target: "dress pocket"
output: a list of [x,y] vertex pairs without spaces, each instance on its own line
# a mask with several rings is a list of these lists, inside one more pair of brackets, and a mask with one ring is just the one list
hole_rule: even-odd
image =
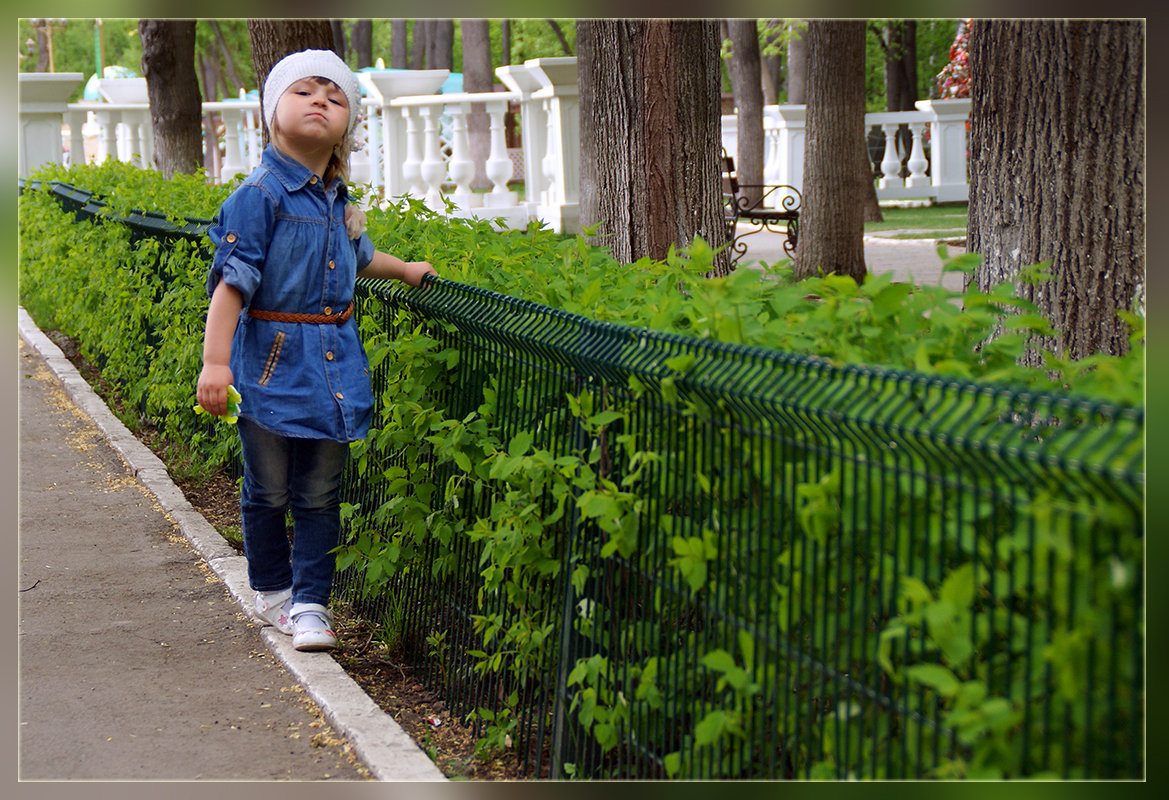
[[278,362],[286,334],[282,331],[277,331],[264,369],[258,383],[262,386],[267,385],[270,380]]

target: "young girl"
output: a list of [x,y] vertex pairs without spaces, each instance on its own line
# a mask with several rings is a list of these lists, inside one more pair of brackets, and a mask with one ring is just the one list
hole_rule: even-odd
[[[339,533],[339,482],[351,442],[367,435],[373,404],[368,365],[352,314],[355,276],[400,280],[414,287],[435,270],[426,262],[406,262],[375,249],[367,235],[346,229],[347,173],[350,137],[358,115],[360,96],[357,80],[342,60],[329,50],[307,50],[289,55],[274,66],[264,84],[263,107],[271,138],[260,165],[223,204],[209,233],[217,248],[206,284],[210,299],[197,400],[213,416],[226,413],[229,385],[235,385],[242,396],[238,424],[244,467],[241,501],[244,547],[257,615],[292,637],[297,650],[327,650],[336,646],[328,605]],[[286,508],[293,518],[293,544],[289,545],[285,524]]]

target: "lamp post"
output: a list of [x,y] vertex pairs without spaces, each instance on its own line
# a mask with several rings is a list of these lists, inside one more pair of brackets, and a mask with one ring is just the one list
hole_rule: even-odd
[[53,47],[53,31],[64,28],[67,20],[62,18],[35,18],[30,20],[30,24],[35,30],[42,31],[45,35],[48,49],[49,61],[49,72],[55,72],[55,65]]

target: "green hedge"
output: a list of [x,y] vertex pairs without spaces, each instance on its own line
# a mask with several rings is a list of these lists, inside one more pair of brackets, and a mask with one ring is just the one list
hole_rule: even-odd
[[[771,273],[742,269],[727,278],[707,279],[712,255],[702,242],[661,262],[616,263],[603,249],[533,226],[524,231],[498,231],[490,222],[446,219],[411,200],[368,215],[374,245],[409,260],[428,259],[445,279],[594,319],[733,344],[745,344],[817,357],[829,364],[865,364],[1042,391],[1059,390],[1121,405],[1141,403],[1143,392],[1143,318],[1126,315],[1134,333],[1130,354],[1066,363],[1049,355],[1046,370],[1020,367],[1017,360],[1033,334],[1047,330],[1035,309],[1008,285],[960,296],[939,286],[915,287],[879,275],[862,284],[834,276],[796,282],[780,264]],[[371,361],[390,382],[377,388],[380,405],[372,437],[354,448],[361,471],[383,482],[388,499],[361,509],[348,508],[351,536],[339,555],[346,565],[363,569],[371,592],[410,569],[441,570],[461,556],[455,541],[462,534],[480,548],[481,583],[470,592],[481,604],[506,595],[518,620],[481,606],[475,611],[481,672],[525,673],[549,657],[547,608],[525,615],[521,608],[542,596],[552,564],[539,493],[554,490],[608,536],[600,558],[631,557],[637,545],[629,536],[638,501],[629,486],[607,482],[594,452],[556,454],[534,447],[531,433],[500,429],[501,401],[488,383],[468,387],[458,410],[442,390],[459,356],[404,310],[393,311],[396,336],[376,316],[390,308],[375,301],[361,321]],[[43,187],[54,180],[90,191],[107,205],[97,211],[118,216],[147,211],[183,224],[211,216],[230,188],[206,186],[199,178],[164,181],[157,174],[107,162],[106,166],[43,170],[21,196],[21,300],[40,326],[73,335],[128,401],[197,459],[225,464],[234,438],[230,429],[201,421],[191,411],[202,349],[207,243],[187,237],[141,238],[127,225],[79,220]],[[931,665],[890,659],[890,668],[949,695],[984,748],[975,774],[1014,774],[1005,719],[984,719],[998,697],[978,693],[977,675],[960,684]],[[926,619],[975,590],[961,566],[925,585],[899,587],[898,616],[885,631],[890,641],[926,635]],[[590,729],[602,746],[612,746],[623,708],[602,664],[586,658],[571,666],[570,681],[585,696]],[[852,498],[832,474],[800,477],[800,525],[821,539],[840,519],[839,497]],[[703,536],[677,535],[668,568],[695,591],[704,591],[711,543]],[[580,426],[599,435],[621,416],[587,393],[555,398]],[[449,497],[450,480],[472,488],[485,511],[469,518],[434,508],[435,496]],[[710,720],[730,722],[715,708],[692,734],[708,746],[726,746],[734,727],[712,729]],[[488,742],[499,741],[514,724],[510,708],[483,709]],[[740,672],[726,650],[693,653],[709,671]],[[633,460],[659,458],[628,438],[617,445]],[[1066,566],[1099,581],[1098,566],[1067,557]],[[1140,568],[1139,547],[1123,553],[1122,569]],[[667,754],[666,770],[685,776],[692,767]],[[970,270],[974,257],[959,257],[948,267]],[[750,681],[735,672],[735,692],[749,691]],[[442,554],[434,563],[418,561],[434,547]],[[953,775],[972,774],[970,765],[954,764]]]

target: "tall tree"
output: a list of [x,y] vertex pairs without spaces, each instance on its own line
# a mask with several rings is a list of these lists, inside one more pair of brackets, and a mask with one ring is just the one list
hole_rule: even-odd
[[[800,236],[793,270],[798,277],[807,277],[823,271],[851,276],[860,283],[866,274],[863,246],[863,176],[856,155],[864,146],[864,79],[865,21],[833,20],[810,20],[804,37],[808,45],[808,63],[806,133]],[[841,154],[854,154],[842,159]]]
[[342,19],[330,19],[329,22],[332,34],[332,48],[339,56],[342,60],[346,60],[346,43],[345,30]]
[[786,83],[787,104],[801,105],[806,103],[807,89],[808,51],[806,36],[806,26],[802,25],[793,26],[787,45],[787,61],[788,67]]
[[[883,25],[871,25],[884,54],[884,70],[886,101],[886,110],[891,112],[912,111],[916,109],[915,103],[918,99],[917,78],[917,49],[916,36],[917,24],[915,20],[886,20]],[[901,158],[907,158],[912,145],[912,135],[906,126],[898,131],[897,144]]]
[[511,20],[505,18],[500,22],[501,42],[500,62],[502,66],[511,64]]
[[430,34],[428,39],[427,56],[427,69],[443,69],[452,70],[453,64],[454,22],[450,19],[439,19],[430,21],[428,26]]
[[1042,310],[1058,332],[1049,345],[1066,358],[1080,358],[1099,353],[1127,353],[1129,330],[1115,312],[1130,309],[1138,286],[1144,283],[1145,26],[1143,21],[974,20],[969,37],[971,104],[968,248],[983,257],[973,279],[981,290],[1016,277],[1024,266],[1050,261],[1051,281],[1019,286]]
[[195,20],[173,20],[139,19],[138,30],[143,49],[142,70],[146,80],[154,144],[154,161],[157,168],[168,178],[178,173],[193,174],[202,162],[202,100],[195,68]]
[[400,18],[391,19],[391,68],[398,69],[406,69],[409,63],[408,54],[408,20]]
[[215,37],[225,68],[227,77],[231,83],[233,91],[231,96],[235,97],[237,92],[241,89],[246,89],[246,85],[237,68],[233,54],[220,25],[217,20],[208,20],[209,26]]
[[[596,227],[601,240],[623,264],[643,257],[666,258],[670,244],[685,246],[698,236],[717,248],[727,241],[721,212],[719,86],[719,35],[717,22],[702,20],[605,20],[581,20],[577,25],[581,131],[581,224]],[[716,257],[715,272],[724,275],[731,270],[726,251]]]
[[[463,62],[462,69],[464,91],[471,93],[492,92],[494,83],[492,68],[489,21],[485,19],[462,19],[460,23]],[[490,120],[482,103],[474,103],[471,107],[467,120],[470,155],[475,165],[475,175],[471,185],[473,189],[484,189],[492,186],[485,172],[486,161],[490,154]]]
[[753,205],[761,198],[764,170],[763,98],[761,75],[761,61],[757,26],[755,19],[729,19],[727,25],[731,47],[729,69],[737,116],[737,151],[735,164],[737,177],[745,186],[742,194]]
[[372,19],[358,19],[351,24],[351,40],[356,62],[357,69],[373,66],[372,23]]
[[409,52],[408,67],[412,69],[423,69],[427,68],[426,60],[429,47],[431,21],[423,19],[418,19],[414,21]]
[[[288,54],[306,49],[333,49],[333,37],[331,25],[327,19],[286,19],[282,20],[248,19],[247,24],[257,82],[260,89],[262,106],[262,90],[269,71],[281,59]],[[268,142],[270,135],[264,122],[264,143]]]

